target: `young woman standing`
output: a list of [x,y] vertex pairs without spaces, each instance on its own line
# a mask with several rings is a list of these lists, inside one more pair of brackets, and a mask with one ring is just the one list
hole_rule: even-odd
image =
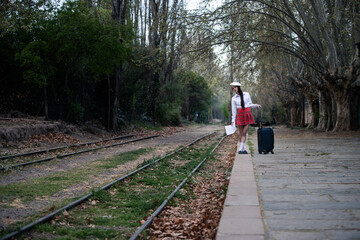
[[250,108],[258,108],[262,107],[258,104],[253,104],[251,100],[249,92],[243,92],[241,89],[241,84],[238,82],[232,82],[230,85],[235,93],[235,94],[232,98],[231,102],[232,110],[232,121],[231,125],[235,124],[235,126],[238,126],[239,139],[240,143],[240,147],[238,153],[241,154],[245,154],[249,153],[245,150],[245,144],[249,125],[255,123],[252,113]]

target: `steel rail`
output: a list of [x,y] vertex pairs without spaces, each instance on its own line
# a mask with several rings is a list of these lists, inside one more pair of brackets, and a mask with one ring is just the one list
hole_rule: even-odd
[[112,138],[102,139],[103,140],[94,141],[83,143],[76,144],[65,146],[56,147],[42,150],[32,152],[22,153],[11,155],[0,156],[0,160],[2,160],[14,158],[22,156],[26,156],[31,155],[43,153],[67,148],[76,147],[87,145],[94,144],[101,142],[109,141],[112,140],[116,140],[125,138],[132,137],[135,135],[133,134],[128,134],[130,135],[125,135]]
[[0,171],[3,171],[12,168],[24,166],[34,164],[43,162],[53,160],[57,158],[62,158],[66,157],[83,153],[93,151],[99,150],[100,149],[112,147],[138,141],[145,140],[150,138],[154,138],[159,136],[161,135],[151,135],[153,136],[142,137],[144,138],[139,138],[131,140],[125,142],[112,144],[84,150],[79,151],[71,153],[60,155],[55,156],[37,160],[32,161],[14,165],[12,165],[0,168]]
[[[34,226],[49,220],[58,214],[73,207],[78,205],[84,201],[92,196],[93,196],[93,192],[92,192],[74,201],[63,207],[58,209],[43,217],[31,223],[30,223],[16,231],[10,233],[0,238],[0,240],[7,240],[19,235],[29,230],[34,227]],[[156,163],[176,153],[181,151],[186,148],[192,145],[198,141],[215,133],[216,132],[212,132],[212,133],[207,134],[196,139],[190,143],[170,153],[165,156],[151,162],[143,166],[124,176],[120,178],[119,178],[112,182],[103,186],[96,191],[95,192],[108,189],[113,185],[127,178],[148,167],[151,165]]]
[[221,138],[221,139],[218,144],[214,147],[207,157],[204,158],[192,171],[176,188],[163,202],[148,218],[145,222],[132,236],[129,240],[136,240],[140,233],[148,227],[156,216],[160,214],[163,209],[165,208],[168,203],[181,188],[186,182],[202,165],[207,159],[218,147],[227,136],[226,135]]

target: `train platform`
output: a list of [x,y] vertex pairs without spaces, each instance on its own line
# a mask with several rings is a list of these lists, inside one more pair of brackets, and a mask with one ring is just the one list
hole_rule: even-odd
[[250,146],[247,144],[247,149],[253,149],[252,154],[236,154],[223,211],[216,237],[217,240],[268,239],[284,240],[293,239],[339,239],[343,240],[352,239],[360,239],[360,135],[356,133],[346,137],[339,134],[311,133],[310,135],[298,130],[282,128],[275,128],[275,145],[274,154],[258,154],[257,149],[257,139],[256,134],[249,136]]

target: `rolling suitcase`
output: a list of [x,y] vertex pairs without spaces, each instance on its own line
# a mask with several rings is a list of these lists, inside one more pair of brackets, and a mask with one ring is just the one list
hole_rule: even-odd
[[258,143],[258,151],[261,155],[261,153],[268,154],[270,151],[273,155],[275,153],[273,152],[274,146],[274,133],[272,128],[265,128],[262,126],[261,117],[261,109],[260,111],[260,116],[259,127],[257,131]]

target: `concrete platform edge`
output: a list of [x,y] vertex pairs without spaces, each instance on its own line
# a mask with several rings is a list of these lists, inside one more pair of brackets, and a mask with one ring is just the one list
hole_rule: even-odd
[[254,171],[251,156],[251,154],[236,154],[230,180],[226,198],[222,215],[220,221],[216,237],[216,240],[228,240],[235,239],[239,240],[244,239],[259,239],[263,240],[265,235],[263,221],[260,208],[256,180],[255,182]]

